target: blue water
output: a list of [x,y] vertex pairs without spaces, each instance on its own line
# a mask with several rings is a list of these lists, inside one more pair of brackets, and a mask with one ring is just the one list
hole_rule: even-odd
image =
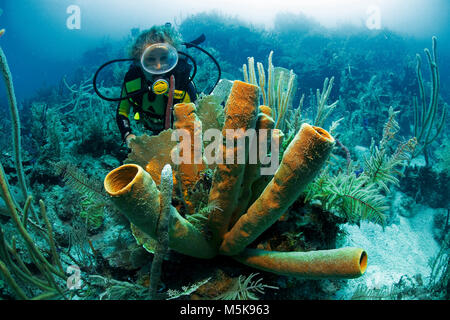
[[[78,67],[84,52],[97,48],[105,42],[121,46],[133,27],[138,27],[142,30],[150,27],[154,24],[162,24],[168,21],[180,24],[180,20],[202,11],[202,4],[177,1],[171,1],[170,6],[150,1],[132,1],[127,5],[117,1],[46,0],[42,1],[24,0],[20,1],[2,0],[0,6],[4,13],[0,17],[1,27],[6,29],[6,33],[1,39],[1,45],[8,56],[10,67],[13,71],[19,100],[31,97],[38,88],[55,85],[65,75],[69,76]],[[429,46],[429,39],[434,35],[439,38],[441,68],[443,80],[447,77],[450,37],[448,32],[449,10],[448,1],[407,1],[394,1],[393,11],[381,10],[382,28],[391,27],[407,37],[411,37],[409,53],[421,52],[424,47]],[[249,56],[259,57],[253,43],[241,43],[239,52],[226,52],[231,35],[222,35],[220,31],[197,25],[184,32],[186,40],[197,37],[201,32],[206,32],[208,43],[219,49],[224,57],[232,60],[233,64],[239,65]],[[310,31],[318,22],[308,25],[303,16],[284,17],[273,14],[274,31],[283,30],[285,34]],[[78,5],[81,11],[81,22],[80,29],[68,29],[66,23],[70,15],[65,10],[71,5]],[[363,31],[361,27],[346,23],[347,17],[334,17],[330,14],[341,25],[347,25],[346,31],[353,33]],[[258,7],[246,19],[244,14],[235,21],[229,20],[231,24],[245,23],[258,15]],[[219,5],[208,5],[204,2],[203,7],[208,8],[213,7],[227,16],[235,16],[226,7],[221,9]],[[284,5],[273,4],[261,13],[275,12]],[[363,9],[359,16],[351,18],[362,24],[367,17]],[[324,43],[308,43],[304,50],[309,50],[327,43],[326,39]],[[366,45],[376,50],[378,46],[384,46],[384,43],[369,43]],[[267,55],[267,50],[276,48],[261,49],[260,55]],[[285,41],[295,43],[295,37],[289,37]],[[288,56],[295,52],[282,52]],[[386,3],[380,2],[382,10]],[[348,11],[352,11],[352,6],[348,5]],[[297,10],[303,10],[300,3]],[[362,8],[372,3],[367,2]],[[101,61],[90,61],[97,64]],[[258,41],[256,35],[253,42]]]

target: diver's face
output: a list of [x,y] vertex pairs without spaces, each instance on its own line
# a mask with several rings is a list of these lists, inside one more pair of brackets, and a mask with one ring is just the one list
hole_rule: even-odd
[[153,69],[158,71],[162,69],[163,68],[167,68],[168,56],[168,51],[166,48],[162,47],[163,48],[158,48],[151,51],[145,58],[145,64],[153,67]]
[[173,69],[176,65],[178,61],[178,54],[176,49],[171,45],[167,43],[154,43],[156,44],[149,45],[144,51],[141,57],[141,64],[143,69],[147,72],[151,74],[163,74],[168,72]]

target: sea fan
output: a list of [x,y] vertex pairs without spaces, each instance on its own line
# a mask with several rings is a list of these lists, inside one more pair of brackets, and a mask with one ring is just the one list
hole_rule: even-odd
[[200,98],[197,102],[197,109],[196,113],[201,121],[202,123],[202,129],[203,133],[209,129],[217,129],[221,130],[223,126],[225,119],[223,108],[220,104],[220,99],[212,95],[208,96],[204,96]]

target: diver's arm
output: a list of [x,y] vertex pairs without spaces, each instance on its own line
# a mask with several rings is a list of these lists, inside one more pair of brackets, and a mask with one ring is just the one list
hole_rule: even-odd
[[118,125],[121,135],[122,139],[125,141],[127,136],[131,134],[132,134],[131,128],[130,126],[130,122],[128,118],[120,114],[117,114],[116,117],[116,121]]

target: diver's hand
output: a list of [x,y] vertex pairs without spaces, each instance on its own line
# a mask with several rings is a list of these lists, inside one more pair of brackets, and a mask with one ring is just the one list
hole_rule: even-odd
[[129,134],[126,138],[126,143],[128,148],[130,143],[130,142],[137,137],[133,134]]

